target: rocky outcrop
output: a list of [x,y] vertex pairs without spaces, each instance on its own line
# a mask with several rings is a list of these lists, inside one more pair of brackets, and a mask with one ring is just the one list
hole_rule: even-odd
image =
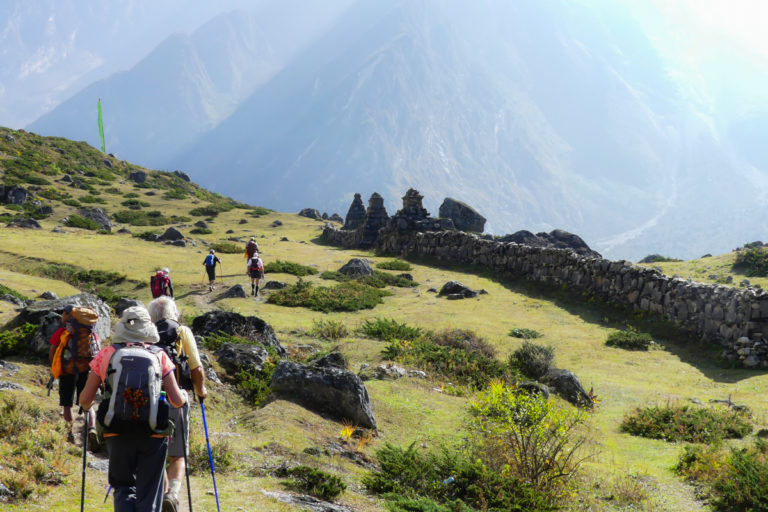
[[344,224],[343,223],[345,222],[338,213],[333,213],[329,218],[329,220],[335,222]]
[[158,241],[175,241],[182,240],[186,237],[177,229],[173,227],[169,227],[163,234],[158,237]]
[[304,208],[297,214],[300,216],[313,219],[318,219],[322,218],[320,213],[317,209],[309,208]]
[[366,214],[366,210],[361,197],[361,194],[355,192],[354,198],[346,215],[346,219],[344,221],[344,225],[343,229],[348,230],[356,230],[363,224]]
[[496,240],[500,242],[511,242],[528,246],[546,248],[569,249],[580,255],[590,257],[601,258],[600,254],[593,250],[578,236],[563,230],[556,229],[549,233],[542,232],[535,235],[529,231],[523,230],[497,238]]
[[282,361],[276,367],[272,381],[272,392],[277,396],[302,406],[319,414],[330,417],[338,421],[348,420],[362,428],[376,429],[376,422],[367,390],[362,380],[350,371],[335,367],[324,367],[308,366],[292,362]]
[[83,208],[78,210],[78,214],[84,218],[92,220],[98,224],[101,229],[107,231],[111,231],[112,223],[109,218],[106,212],[101,208]]
[[220,332],[245,338],[273,348],[278,355],[285,356],[287,351],[278,340],[271,326],[263,320],[254,316],[245,316],[232,312],[215,310],[207,312],[195,318],[192,323],[192,329],[195,336],[204,336]]
[[231,298],[246,298],[246,293],[241,284],[236,284],[225,291],[216,298],[216,300]]
[[147,173],[144,171],[134,171],[129,174],[128,179],[137,183],[142,184],[140,183],[145,183],[147,179]]
[[230,376],[235,376],[239,375],[241,371],[261,371],[267,359],[268,354],[264,348],[257,345],[234,343],[223,343],[219,349],[214,352],[218,362]]
[[6,204],[22,205],[27,201],[29,194],[27,190],[17,185],[8,187],[0,185],[0,202]]
[[476,232],[483,233],[486,218],[481,215],[472,207],[462,202],[452,198],[445,198],[439,209],[439,217],[451,219],[456,229],[464,231]]
[[87,293],[52,300],[41,300],[32,303],[23,308],[19,314],[6,325],[4,329],[14,328],[28,322],[39,327],[32,334],[29,344],[30,351],[40,356],[47,357],[50,346],[48,342],[53,333],[61,326],[61,314],[68,305],[89,307],[95,310],[99,316],[95,331],[100,340],[105,340],[109,338],[111,333],[110,307],[97,297]]
[[191,182],[191,178],[188,174],[184,172],[179,170],[176,170],[172,173],[187,182]]
[[10,221],[7,225],[7,227],[29,229],[42,229],[41,225],[35,220],[31,218],[18,218]]
[[373,275],[374,270],[370,265],[368,261],[362,259],[354,258],[350,260],[343,266],[339,269],[339,273],[352,277],[357,277]]
[[594,404],[592,399],[582,386],[580,382],[574,373],[568,370],[562,369],[550,368],[547,372],[540,380],[560,396],[574,405],[582,407],[592,407]]

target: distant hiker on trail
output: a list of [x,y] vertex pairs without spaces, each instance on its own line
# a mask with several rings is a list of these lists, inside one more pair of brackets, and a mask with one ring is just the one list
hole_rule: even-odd
[[114,490],[114,508],[115,512],[134,511],[160,512],[163,498],[163,477],[169,436],[173,431],[173,424],[169,422],[170,406],[181,407],[187,402],[187,393],[178,387],[174,373],[175,367],[166,353],[154,344],[159,341],[159,335],[146,309],[140,306],[126,308],[115,329],[113,344],[102,349],[90,363],[91,373],[80,397],[80,404],[84,410],[90,410],[99,385],[105,384],[106,393],[97,411],[98,426],[103,429],[109,455],[108,481]]
[[[176,378],[180,388],[187,390],[194,390],[196,395],[201,402],[207,397],[205,382],[204,369],[201,363],[194,335],[188,327],[179,325],[180,313],[174,300],[169,297],[159,297],[148,305],[149,314],[158,331],[161,340],[156,344],[166,352],[176,367]],[[180,408],[172,408],[170,416],[175,424],[175,431],[170,439],[168,450],[167,486],[163,502],[163,511],[177,512],[179,505],[179,494],[185,472],[185,459],[189,451],[189,402]]]
[[263,263],[258,253],[254,253],[249,259],[247,263],[247,275],[251,277],[252,296],[258,296],[259,284],[260,280],[264,277],[264,272]]
[[[74,442],[72,407],[76,399],[79,400],[81,393],[87,382],[89,371],[89,364],[93,358],[100,350],[99,342],[94,329],[99,316],[93,309],[85,307],[75,307],[70,305],[65,308],[61,318],[62,326],[52,336],[49,341],[50,345],[49,358],[51,365],[51,372],[54,379],[59,378],[59,405],[63,407],[63,416],[68,425],[67,441]],[[87,415],[87,425],[83,426],[88,429],[88,435],[91,447],[94,451],[98,449],[98,440],[95,424],[95,416],[92,412]]]
[[254,254],[259,253],[259,248],[257,243],[255,237],[251,237],[247,243],[245,249],[245,258],[248,259],[252,258]]
[[174,297],[172,282],[170,276],[169,277],[170,272],[168,268],[163,268],[160,270],[156,271],[155,275],[152,276],[150,280],[150,287],[153,298],[156,298],[160,296],[167,296]]
[[206,257],[203,262],[209,279],[209,291],[211,291],[215,288],[216,270],[216,263],[218,262],[221,268],[221,260],[215,255],[215,251],[211,249]]

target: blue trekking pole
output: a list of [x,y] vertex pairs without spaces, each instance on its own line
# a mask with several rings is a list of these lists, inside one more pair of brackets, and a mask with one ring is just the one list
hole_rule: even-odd
[[211,449],[208,432],[205,412],[205,408],[202,399],[200,403],[201,408],[206,440],[208,451],[209,459],[209,463],[211,471],[213,482],[217,508],[217,512],[220,512],[220,508],[215,477],[215,473]]

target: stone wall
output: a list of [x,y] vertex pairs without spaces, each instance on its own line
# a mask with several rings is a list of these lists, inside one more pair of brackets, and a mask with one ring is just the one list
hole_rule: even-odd
[[[571,250],[534,247],[514,243],[483,239],[476,235],[455,230],[406,232],[385,228],[380,230],[374,247],[382,251],[407,257],[428,257],[447,262],[456,262],[487,267],[500,274],[513,274],[538,282],[564,286],[566,290],[597,297],[609,303],[625,305],[638,310],[651,312],[669,320],[683,330],[711,343],[716,343],[724,347],[725,356],[746,366],[768,368],[768,343],[764,339],[764,333],[768,336],[768,294],[759,289],[751,288],[743,289],[717,285],[709,285],[667,276],[655,270],[641,267],[625,261],[612,261],[596,257],[580,256]],[[354,232],[347,232],[326,224],[323,235],[329,243],[346,247],[355,247]]]

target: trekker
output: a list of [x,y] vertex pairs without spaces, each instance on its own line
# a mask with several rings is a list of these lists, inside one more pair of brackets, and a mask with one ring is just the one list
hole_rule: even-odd
[[[173,426],[168,420],[170,406],[181,407],[187,402],[187,393],[178,387],[174,374],[175,367],[166,353],[154,344],[159,341],[159,335],[146,309],[140,305],[126,309],[115,329],[113,344],[102,349],[90,363],[91,371],[80,398],[80,404],[84,410],[90,410],[98,387],[104,383],[107,390],[97,412],[99,427],[103,430],[109,456],[108,480],[114,491],[114,511],[119,512],[157,512],[161,510],[163,495],[163,478],[168,442]],[[160,387],[167,395],[160,394]]]
[[[157,345],[167,353],[176,367],[176,378],[180,388],[194,391],[201,403],[207,396],[204,372],[193,333],[188,327],[179,325],[180,313],[174,300],[169,297],[159,297],[148,304],[148,312],[159,333],[160,339]],[[175,424],[175,430],[169,441],[168,452],[167,486],[163,502],[162,512],[177,512],[179,508],[179,496],[185,471],[185,458],[189,451],[189,402],[180,408],[172,408],[170,416]]]
[[255,237],[252,236],[246,245],[245,250],[245,258],[248,259],[252,258],[254,254],[259,252],[259,248],[257,243]]
[[263,263],[257,251],[250,258],[247,263],[247,275],[249,275],[251,279],[252,296],[258,296],[259,282],[264,277],[264,272]]
[[206,257],[203,262],[209,279],[209,291],[211,291],[215,288],[216,270],[216,263],[218,262],[221,267],[221,261],[215,254],[215,250],[211,249]]
[[[62,314],[62,325],[52,336],[49,341],[50,345],[49,358],[52,376],[59,379],[59,405],[63,407],[63,418],[68,423],[67,440],[74,443],[72,406],[79,398],[88,378],[90,362],[100,349],[99,340],[94,330],[99,315],[91,308],[68,305]],[[98,438],[95,426],[95,415],[91,411],[86,417],[86,426],[90,445],[93,451],[97,451],[99,447]]]
[[157,270],[150,280],[150,287],[153,298],[156,298],[160,296],[168,296],[173,297],[174,295],[172,283],[170,276],[170,272],[168,268],[162,268],[161,270]]

